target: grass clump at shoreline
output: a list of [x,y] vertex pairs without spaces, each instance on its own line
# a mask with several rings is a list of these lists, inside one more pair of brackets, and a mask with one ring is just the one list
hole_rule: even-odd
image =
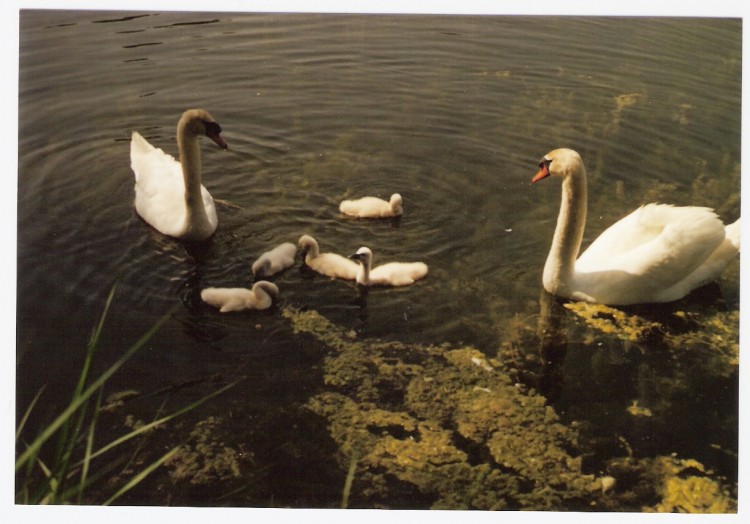
[[[206,401],[232,387],[234,383],[227,385],[189,405],[146,424],[142,424],[118,438],[103,444],[97,443],[97,425],[102,408],[103,389],[107,382],[133,355],[137,353],[172,315],[171,310],[163,316],[133,344],[108,368],[96,378],[91,377],[91,367],[109,309],[115,294],[114,286],[108,296],[102,313],[90,337],[81,371],[70,401],[58,416],[32,437],[24,437],[25,426],[37,402],[43,394],[43,387],[35,396],[18,424],[16,432],[16,486],[15,503],[20,504],[73,504],[92,503],[87,497],[87,489],[96,483],[101,489],[102,479],[130,461],[128,454],[112,452],[127,442],[195,408]],[[113,503],[141,482],[154,471],[180,451],[182,445],[177,445],[129,478],[117,483],[103,500],[96,502],[105,505]]]

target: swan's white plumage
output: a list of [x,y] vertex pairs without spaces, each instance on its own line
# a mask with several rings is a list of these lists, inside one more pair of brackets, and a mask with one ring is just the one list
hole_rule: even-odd
[[358,261],[359,266],[356,278],[357,283],[364,286],[404,286],[413,284],[417,280],[423,278],[428,272],[428,266],[422,262],[391,262],[372,268],[372,251],[366,247],[361,247],[351,258]]
[[739,220],[726,227],[710,208],[690,206],[681,207],[659,204],[647,204],[617,222],[599,236],[577,260],[586,216],[586,174],[580,156],[573,150],[557,149],[546,155],[540,164],[541,168],[534,181],[550,176],[561,176],[563,180],[562,202],[552,246],[545,266],[543,280],[545,289],[551,293],[568,298],[614,305],[673,301],[681,298],[691,291],[717,278],[723,268],[739,251]]
[[299,240],[299,245],[305,254],[305,264],[315,271],[324,275],[334,278],[339,278],[347,280],[355,280],[359,267],[357,263],[343,256],[333,253],[320,253],[317,241],[311,235],[302,235]]
[[292,242],[285,242],[268,251],[263,253],[252,265],[252,271],[257,276],[269,277],[292,266],[294,264],[297,248]]
[[240,311],[251,309],[256,310],[263,310],[269,308],[272,304],[274,299],[279,293],[278,287],[273,283],[266,281],[259,281],[254,284],[252,289],[242,288],[206,288],[201,291],[201,299],[210,305],[217,308],[223,313],[227,312]]
[[352,216],[362,218],[380,218],[400,216],[403,212],[403,202],[400,194],[394,193],[388,201],[376,197],[368,196],[357,199],[345,200],[341,202],[339,208],[342,213]]
[[[206,134],[205,122],[218,126],[208,112],[201,110],[189,110],[184,113],[178,124],[178,144],[180,148],[180,157],[184,164],[162,150],[151,145],[137,132],[132,133],[130,153],[132,169],[135,175],[135,208],[139,215],[153,227],[165,235],[188,240],[202,240],[212,235],[217,228],[218,220],[213,199],[201,182],[200,154],[198,140],[198,133]],[[217,133],[210,137],[222,147],[227,148]],[[191,180],[191,192],[199,191],[200,195],[190,195],[186,188],[187,179]],[[204,125],[192,123],[201,121]]]

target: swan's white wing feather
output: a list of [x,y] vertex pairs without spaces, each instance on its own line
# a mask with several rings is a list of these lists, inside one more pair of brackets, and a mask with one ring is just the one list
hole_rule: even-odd
[[150,143],[137,132],[133,132],[131,139],[131,150],[130,154],[131,158],[131,168],[135,174],[136,181],[138,181],[142,162],[146,155],[155,149]]
[[669,221],[670,210],[676,209],[671,205],[650,204],[639,208],[615,223],[601,233],[579,257],[576,263],[577,269],[595,271],[615,257],[621,255],[649,242],[661,234],[665,226]]
[[[135,197],[135,203],[136,209],[140,216],[159,231],[170,236],[179,236],[184,232],[186,219],[185,186],[181,166],[173,157],[165,153],[160,149],[155,148],[130,160],[136,174]],[[205,204],[206,198],[204,193],[203,198]]]
[[597,301],[611,304],[635,302],[665,301],[664,292],[687,277],[703,264],[724,240],[725,236],[724,226],[711,209],[698,207],[676,207],[652,204],[641,208],[608,229],[576,262],[576,278],[580,291],[592,297]]
[[[134,171],[136,180],[135,191],[135,206],[139,215],[160,232],[177,238],[185,232],[187,211],[185,201],[185,183],[181,165],[174,157],[151,145],[138,133],[134,131],[131,142],[131,167]],[[202,199],[209,222],[215,225],[218,221],[214,201],[205,187],[201,186]]]
[[667,205],[651,204],[642,207],[616,223],[595,240],[576,262],[576,270],[599,270],[611,267],[630,271],[635,274],[642,274],[655,266],[667,266],[676,274],[685,274],[701,264],[725,238],[724,225],[710,208],[698,207],[676,207]]

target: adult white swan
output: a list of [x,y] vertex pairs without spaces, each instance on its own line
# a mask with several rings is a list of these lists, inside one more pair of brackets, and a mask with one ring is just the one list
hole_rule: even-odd
[[356,278],[357,284],[364,286],[382,285],[383,286],[404,286],[413,284],[417,280],[424,277],[428,271],[428,267],[425,263],[419,262],[391,262],[372,268],[372,251],[366,247],[361,247],[355,254],[350,256],[351,259],[357,261],[360,265]]
[[130,156],[132,169],[135,174],[135,206],[138,213],[146,222],[165,235],[186,240],[205,240],[216,231],[218,223],[214,202],[210,194],[201,183],[201,158],[198,137],[205,134],[223,149],[228,147],[220,135],[221,128],[207,111],[200,109],[190,109],[183,114],[177,125],[177,138],[179,153],[179,161],[150,144],[137,132],[132,133]]
[[587,200],[586,170],[578,153],[570,149],[556,149],[544,156],[537,174],[532,179],[533,184],[549,176],[562,177],[562,201],[551,248],[544,267],[543,287],[552,294],[571,299],[615,305],[677,301],[693,290],[717,278],[724,267],[740,250],[740,220],[725,227],[712,210],[704,207],[677,207],[659,204],[644,205],[606,230],[578,257],[586,220]]

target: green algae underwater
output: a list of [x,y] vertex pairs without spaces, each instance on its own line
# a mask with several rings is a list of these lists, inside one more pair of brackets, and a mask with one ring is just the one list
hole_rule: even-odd
[[[312,397],[306,407],[326,419],[329,433],[338,446],[337,456],[342,468],[354,471],[348,502],[351,507],[561,511],[570,510],[717,513],[736,512],[737,504],[733,488],[693,458],[673,456],[637,457],[630,455],[613,457],[601,464],[598,472],[585,471],[584,460],[587,450],[578,423],[565,424],[537,389],[517,381],[516,373],[501,356],[514,353],[519,340],[533,338],[530,333],[502,347],[497,358],[489,358],[473,347],[428,346],[358,340],[356,333],[339,329],[315,311],[282,311],[298,334],[306,335],[325,347],[324,380],[328,390]],[[733,314],[714,313],[710,321],[725,342],[717,356],[717,368],[724,374],[737,365],[738,347]],[[609,325],[602,331],[636,344],[643,333],[637,329]],[[706,343],[683,334],[665,338],[677,351]],[[553,352],[558,341],[549,329],[541,337]],[[602,311],[611,314],[616,310],[599,306],[593,316],[604,318]],[[634,419],[643,413],[628,411]],[[631,316],[631,323],[645,323]]]

